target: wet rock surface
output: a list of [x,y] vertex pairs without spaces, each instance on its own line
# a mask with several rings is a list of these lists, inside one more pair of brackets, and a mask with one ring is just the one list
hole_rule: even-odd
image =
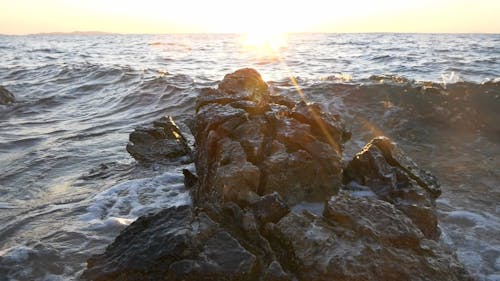
[[[270,95],[267,85],[254,69],[242,69],[224,77],[218,88],[202,90],[196,104],[196,114],[192,125],[196,148],[194,158],[197,176],[184,169],[186,187],[190,189],[194,205],[170,208],[140,218],[122,232],[104,253],[90,258],[83,279],[92,280],[470,280],[469,276],[454,254],[437,241],[439,234],[433,201],[440,195],[439,185],[434,177],[421,169],[385,136],[374,139],[343,168],[342,160],[343,144],[351,137],[339,116],[323,112],[319,106],[301,101],[296,103],[287,98]],[[324,205],[322,213],[314,214],[306,210],[297,212],[295,207],[315,203]],[[146,146],[155,146],[156,138],[144,137]],[[148,130],[138,134],[150,135]]]
[[269,239],[273,247],[280,250],[290,270],[296,273],[299,280],[467,280],[469,276],[453,255],[445,251],[434,241],[425,239],[419,229],[414,226],[408,218],[391,204],[374,198],[354,198],[345,193],[333,197],[326,204],[323,217],[317,216],[307,212],[301,213],[290,213],[277,223],[268,225]]
[[94,280],[249,280],[256,265],[256,257],[247,251],[227,232],[203,213],[194,215],[190,206],[182,206],[166,209],[156,214],[141,217],[122,232],[114,242],[106,250],[104,254],[92,257],[88,262],[89,268],[83,275],[83,279]]
[[379,199],[392,203],[400,210],[412,219],[413,223],[418,226],[427,238],[437,239],[439,236],[439,230],[437,224],[437,215],[435,209],[435,200],[441,193],[439,184],[435,178],[429,172],[422,170],[407,156],[398,147],[398,146],[386,137],[377,137],[364,147],[361,152],[356,155],[344,171],[344,175],[347,181],[354,181],[361,185],[366,186],[374,192]]
[[5,105],[13,103],[16,101],[14,95],[9,91],[7,89],[0,85],[0,105]]
[[[266,84],[254,69],[242,69],[226,76],[217,89],[204,90],[196,102],[197,114],[195,118],[195,138],[197,147],[195,161],[200,181],[200,189],[203,202],[217,202],[234,201],[244,208],[254,195],[260,196],[276,192],[289,204],[295,204],[302,201],[318,201],[336,193],[341,183],[342,162],[341,164],[342,144],[349,139],[349,134],[340,118],[324,112],[317,105],[298,102],[293,106],[288,102],[271,97]],[[272,99],[285,104],[273,103]]]
[[135,129],[129,136],[129,142],[126,147],[126,151],[138,161],[144,163],[162,162],[171,161],[178,158],[183,157],[190,160],[191,150],[186,139],[170,115],[154,121],[152,125],[147,127],[140,127]]

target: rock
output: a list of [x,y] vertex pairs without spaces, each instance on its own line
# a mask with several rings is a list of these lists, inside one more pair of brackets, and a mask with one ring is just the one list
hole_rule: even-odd
[[14,95],[9,91],[7,89],[0,85],[0,105],[5,105],[10,104],[16,102]]
[[313,201],[320,202],[325,200],[331,195],[336,193],[340,184],[339,170],[332,173],[324,168],[321,162],[317,161],[308,153],[301,149],[294,152],[287,152],[285,147],[281,147],[280,150],[272,154],[264,161],[263,165],[267,176],[263,190],[263,194],[277,192],[282,196],[287,204],[294,205],[303,201]]
[[425,239],[422,234],[403,213],[389,203],[374,198],[354,198],[346,194],[339,194],[326,204],[323,218],[306,212],[300,214],[291,212],[278,222],[267,226],[268,237],[274,250],[282,253],[283,263],[297,275],[298,280],[471,280],[466,271],[453,255],[444,250],[434,241]]
[[384,245],[388,245],[400,248],[408,248],[415,249],[419,247],[419,243],[424,237],[420,231],[412,224],[411,220],[398,210],[393,205],[386,202],[371,198],[351,198],[348,193],[341,193],[338,197],[333,197],[326,203],[323,214],[327,221],[333,225],[355,230],[367,238],[372,238],[377,240]]
[[251,116],[247,120],[236,127],[230,132],[229,136],[236,141],[240,143],[245,152],[247,156],[248,161],[254,164],[254,165],[258,165],[262,160],[266,146],[265,142],[267,137],[270,133],[265,119],[261,116]]
[[223,202],[231,201],[239,203],[240,207],[247,204],[249,200],[247,199],[250,194],[257,192],[260,178],[260,173],[259,168],[246,161],[245,162],[233,163],[219,167],[214,178],[213,188],[212,190],[223,196],[221,198]]
[[224,79],[218,84],[218,89],[223,92],[230,96],[234,96],[240,100],[249,100],[254,101],[258,103],[267,103],[269,99],[269,95],[268,86],[262,79],[260,75],[256,70],[248,68],[244,68],[236,71],[230,74],[225,75]]
[[[167,273],[168,267],[162,266],[163,262],[167,264],[176,261],[180,249],[191,253],[197,252],[201,246],[191,242],[194,234],[190,226],[193,215],[189,205],[173,208],[168,208],[156,214],[141,217],[125,229],[106,250],[103,254],[95,256],[88,260],[88,268],[83,275],[86,280],[117,280],[121,278],[131,280],[138,280],[142,278],[146,280],[153,280],[155,276],[159,278]],[[200,222],[199,232],[209,236],[215,232],[216,224],[209,220],[204,220]],[[186,246],[193,247],[186,251]],[[157,272],[152,271],[155,267]]]
[[264,159],[263,164],[264,170],[267,176],[267,180],[263,186],[263,194],[271,193],[275,191],[279,192],[288,204],[293,205],[302,201],[317,201],[321,202],[337,192],[340,183],[342,167],[341,164],[341,154],[340,145],[333,147],[327,143],[319,140],[312,134],[310,125],[302,123],[295,119],[286,117],[282,117],[274,122],[275,128],[275,138],[271,144],[268,157]]
[[393,204],[407,215],[419,227],[426,237],[434,239],[438,239],[440,234],[437,224],[437,215],[435,211],[435,200],[441,192],[438,182],[431,174],[422,170],[392,142],[387,137],[376,137],[359,152],[347,166],[345,170],[345,174],[347,181],[354,181],[362,185],[367,186],[377,195],[379,199],[389,202]]
[[215,104],[225,105],[234,102],[238,101],[238,98],[236,97],[229,96],[225,93],[216,89],[210,88],[202,88],[196,100],[196,104],[195,106],[196,112],[200,111],[200,109],[206,105],[217,103]]
[[195,259],[185,259],[172,263],[169,267],[169,278],[164,280],[253,280],[252,276],[256,266],[256,257],[244,249],[229,233],[223,231],[216,234],[206,241],[205,245]]
[[[341,122],[339,115],[333,115],[323,112],[318,104],[308,104],[302,101],[295,105],[295,106],[292,110],[292,117],[302,122],[310,125],[314,134],[334,147],[337,145],[342,144],[349,140],[351,136],[350,132],[346,130],[343,122]],[[339,153],[342,150],[338,149]]]
[[184,186],[189,189],[195,186],[198,182],[198,177],[192,173],[188,170],[187,169],[183,169],[182,171],[184,176]]
[[244,249],[238,241],[220,227],[203,213],[195,216],[189,206],[182,206],[166,209],[156,214],[144,216],[140,218],[124,230],[106,250],[103,254],[91,258],[88,262],[88,268],[81,278],[88,280],[247,280],[252,280],[256,266],[256,257]]
[[[217,89],[203,89],[196,103],[196,113],[191,126],[196,146],[195,157],[196,175],[184,169],[185,185],[191,192],[193,205],[170,208],[140,218],[124,230],[104,252],[89,259],[88,266],[82,277],[88,280],[253,280],[257,281],[326,280],[471,280],[455,256],[435,240],[439,235],[434,199],[440,194],[439,185],[433,176],[423,171],[393,143],[385,137],[375,138],[350,162],[343,173],[342,159],[343,143],[351,136],[339,117],[321,111],[318,106],[301,102],[292,104],[288,98],[270,97],[267,86],[255,70],[243,69],[226,76]],[[166,140],[183,140],[174,136],[180,133],[174,123],[164,119],[152,128],[131,135],[131,140],[142,145],[147,153],[161,148]],[[311,213],[306,208],[318,208],[318,203],[324,205],[323,212]],[[361,191],[369,193],[371,197],[359,197]],[[346,185],[340,190],[342,175]],[[301,208],[305,211],[298,213],[293,211]]]
[[276,104],[285,106],[291,109],[295,107],[296,103],[295,101],[283,95],[270,95],[270,102]]
[[130,140],[126,147],[127,151],[138,161],[145,163],[170,161],[182,157],[190,158],[191,151],[187,142],[181,131],[170,116],[166,116],[161,118],[153,123],[153,125],[149,127],[140,127],[135,129],[130,135],[129,140]]
[[[195,162],[200,181],[198,196],[204,198],[199,202],[222,202],[233,201],[244,207],[248,205],[254,195],[263,196],[277,191],[286,203],[292,205],[302,201],[323,201],[336,192],[341,184],[342,165],[341,161],[342,145],[347,139],[348,132],[340,119],[324,112],[313,104],[299,104],[291,106],[291,101],[284,97],[280,99],[275,96],[271,97],[267,85],[254,69],[242,69],[225,76],[216,89],[202,90],[196,104],[197,112],[194,123],[196,150]],[[319,132],[318,126],[327,128],[329,137]],[[311,116],[319,116],[317,121]]]
[[255,201],[251,203],[250,207],[256,219],[263,225],[269,222],[277,222],[290,211],[288,206],[286,204],[281,198],[277,192],[260,197]]

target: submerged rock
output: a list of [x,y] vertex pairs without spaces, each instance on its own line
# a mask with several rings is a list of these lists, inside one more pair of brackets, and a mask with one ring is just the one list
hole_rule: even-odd
[[[339,117],[321,111],[317,105],[300,102],[292,105],[289,100],[270,96],[266,85],[255,70],[243,69],[226,76],[217,89],[204,89],[196,103],[196,113],[192,127],[196,143],[195,162],[197,176],[184,169],[185,185],[191,191],[193,205],[170,208],[140,218],[124,230],[104,252],[89,259],[83,278],[89,280],[287,280],[470,280],[469,276],[454,254],[435,241],[439,234],[433,200],[441,193],[434,176],[423,171],[388,139],[383,137],[372,140],[348,165],[343,175],[341,161],[343,144],[350,136]],[[136,133],[131,139],[138,139],[147,158],[171,137],[167,132],[178,132],[173,122]],[[292,206],[302,202],[314,202],[325,205],[322,213],[294,212]],[[352,186],[361,186],[372,191],[373,197],[358,197],[352,190]],[[342,175],[347,185],[340,191]]]
[[7,89],[0,85],[0,105],[5,105],[13,103],[16,101],[14,95],[9,91]]
[[161,162],[170,161],[177,158],[184,157],[190,158],[191,151],[187,142],[187,141],[178,127],[170,116],[165,116],[154,122],[152,126],[136,128],[129,136],[129,142],[126,147],[127,151],[138,161],[147,163],[156,162]]

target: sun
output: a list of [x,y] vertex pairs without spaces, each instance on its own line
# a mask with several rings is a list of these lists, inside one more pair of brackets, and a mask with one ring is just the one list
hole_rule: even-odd
[[255,52],[262,56],[267,56],[269,55],[274,56],[279,53],[287,46],[287,42],[285,34],[283,32],[269,31],[254,31],[243,34],[242,39],[242,44],[245,49]]

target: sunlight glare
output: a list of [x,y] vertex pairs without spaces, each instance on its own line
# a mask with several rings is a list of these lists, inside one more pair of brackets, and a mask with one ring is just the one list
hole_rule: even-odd
[[280,51],[287,46],[285,34],[278,32],[250,32],[243,35],[242,44],[245,49],[253,51],[260,55],[274,55],[280,52]]

